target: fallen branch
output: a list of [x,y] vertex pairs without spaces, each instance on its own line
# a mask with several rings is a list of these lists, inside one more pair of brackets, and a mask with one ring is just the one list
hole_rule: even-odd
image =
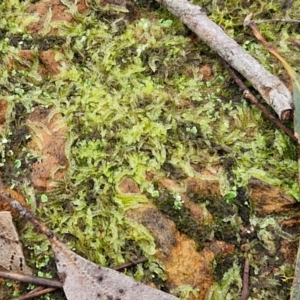
[[293,104],[292,96],[290,92],[287,88],[277,77],[273,75],[260,65],[258,61],[249,54],[222,30],[218,25],[211,21],[200,7],[192,4],[185,0],[156,0],[157,2],[162,4],[172,13],[176,16],[192,30],[202,40],[215,51],[231,66],[252,83],[253,87],[258,91],[268,104],[272,106],[281,119],[286,119],[286,111],[292,110]]

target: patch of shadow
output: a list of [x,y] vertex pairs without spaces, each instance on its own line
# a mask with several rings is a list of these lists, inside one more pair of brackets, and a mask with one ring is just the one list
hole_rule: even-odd
[[146,227],[154,238],[158,248],[161,249],[163,255],[168,256],[172,248],[176,246],[176,240],[175,235],[176,229],[170,220],[159,211],[151,206],[146,208],[136,209],[131,212],[127,214],[130,218],[136,221]]
[[241,188],[237,189],[237,195],[233,203],[236,205],[238,211],[238,215],[241,217],[244,226],[249,226],[250,224],[250,216],[251,212],[250,205],[250,201],[248,193],[246,189],[244,188]]
[[170,163],[164,163],[162,166],[162,170],[166,172],[167,174],[166,173],[167,178],[174,180],[184,179],[188,177],[187,176],[184,171],[180,168],[176,167]]
[[233,255],[221,256],[223,255],[217,255],[215,259],[216,264],[215,265],[216,267],[213,272],[214,278],[215,281],[220,282],[223,278],[224,274],[232,267],[235,260],[235,256]]
[[44,37],[30,38],[30,39],[25,36],[22,34],[11,34],[9,37],[9,41],[10,45],[23,50],[28,50],[33,49],[36,45],[40,51],[44,51],[58,47],[62,46],[65,42],[65,38],[52,35]]
[[[261,243],[256,243],[253,248],[251,252],[251,270],[250,268],[251,287],[252,291],[251,296],[256,298],[259,294],[260,295],[267,292],[269,297],[264,299],[289,299],[290,289],[292,282],[283,278],[278,271],[285,265],[283,257],[278,251],[275,256],[270,256],[265,248]],[[258,274],[254,274],[254,270],[258,270]]]
[[183,206],[179,209],[174,208],[174,195],[166,190],[160,189],[160,197],[153,199],[154,203],[160,211],[169,216],[171,220],[175,223],[177,228],[179,232],[184,234],[195,241],[197,246],[198,250],[200,250],[204,247],[206,242],[211,241],[211,237],[213,236],[213,226],[210,224],[201,224],[193,218],[189,209]]
[[213,217],[213,223],[208,225],[204,226],[209,228],[211,232],[211,240],[216,239],[230,244],[237,245],[241,244],[238,241],[239,229],[230,219],[236,215],[237,211],[237,207],[232,203],[228,203],[222,198],[214,196],[204,196],[194,193],[188,193],[187,196],[194,202],[200,204],[205,204],[206,208]]
[[156,10],[160,8],[160,4],[157,2],[153,0],[133,0],[134,3],[140,8],[142,8],[153,11],[154,10]]
[[65,42],[65,38],[56,36],[53,36],[49,35],[51,36],[46,36],[38,39],[37,41],[38,47],[40,51],[44,51],[58,47],[61,47]]
[[14,47],[23,49],[24,50],[29,50],[33,47],[35,43],[33,39],[28,39],[24,38],[23,34],[11,34],[9,37],[9,41],[10,45],[14,46]]

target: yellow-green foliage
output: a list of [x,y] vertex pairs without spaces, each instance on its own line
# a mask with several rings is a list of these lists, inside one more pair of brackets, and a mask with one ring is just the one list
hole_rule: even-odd
[[232,299],[232,300],[236,298],[236,294],[235,292],[230,290],[230,287],[234,286],[239,287],[240,290],[242,285],[240,273],[241,275],[241,271],[240,268],[237,263],[238,262],[234,262],[232,267],[225,273],[222,279],[219,283],[214,283],[207,294],[207,298],[205,299],[212,300],[220,300],[225,298],[223,297],[227,297],[224,299]]
[[[38,213],[43,220],[81,254],[97,263],[112,266],[122,263],[134,255],[152,256],[155,251],[154,240],[145,228],[130,221],[124,215],[124,211],[148,200],[143,196],[128,197],[120,194],[117,188],[123,177],[130,177],[137,182],[143,192],[152,187],[152,183],[146,181],[147,170],[165,175],[161,168],[164,163],[169,163],[191,175],[195,174],[191,164],[206,166],[221,164],[228,158],[234,160],[232,186],[224,185],[224,195],[238,186],[246,186],[249,178],[254,176],[284,188],[286,192],[299,198],[299,191],[297,185],[297,165],[294,145],[254,108],[244,101],[232,101],[232,92],[228,85],[228,77],[207,47],[201,43],[193,45],[183,26],[165,12],[160,10],[131,23],[120,17],[117,7],[101,7],[94,4],[87,15],[82,16],[75,12],[76,23],[53,23],[58,30],[57,36],[65,41],[63,46],[52,46],[57,58],[63,62],[60,74],[52,78],[44,78],[37,74],[38,58],[27,68],[8,70],[6,65],[10,59],[17,59],[17,49],[23,47],[10,45],[10,35],[17,33],[27,40],[33,40],[32,49],[37,53],[35,38],[28,35],[24,27],[34,17],[25,15],[24,11],[30,2],[5,1],[0,4],[0,31],[3,36],[0,41],[1,71],[0,83],[3,96],[9,103],[8,131],[2,133],[3,138],[12,139],[9,134],[13,131],[15,108],[21,104],[25,107],[25,114],[31,111],[34,105],[53,107],[64,115],[68,125],[68,156],[70,165],[66,179],[60,185],[59,192],[48,195],[48,201]],[[211,17],[242,42],[252,54],[259,54],[265,63],[270,56],[252,39],[242,39],[241,28],[243,17],[258,5],[256,0],[247,8],[237,1],[211,1]],[[215,73],[209,82],[203,82],[198,73],[199,67],[208,62],[212,67]],[[264,16],[263,11],[279,12],[278,5],[267,1],[255,16]],[[149,265],[150,272],[162,276],[159,266],[152,261]],[[27,228],[26,242],[32,246],[34,234]],[[1,160],[4,165],[8,152],[3,148]],[[142,271],[138,270],[136,275],[140,280],[143,276]],[[277,32],[270,31],[269,36],[276,36]],[[265,25],[264,33],[272,27]]]

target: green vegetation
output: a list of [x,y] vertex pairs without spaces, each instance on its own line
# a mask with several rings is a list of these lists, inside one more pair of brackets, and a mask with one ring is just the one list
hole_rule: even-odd
[[[6,128],[1,131],[0,160],[1,169],[4,173],[8,166],[18,174],[18,178],[5,174],[7,181],[23,191],[34,209],[41,198],[42,206],[36,212],[68,245],[78,253],[99,264],[112,267],[129,260],[133,256],[144,255],[150,259],[146,270],[138,267],[133,275],[140,280],[157,276],[164,279],[161,265],[153,259],[155,248],[154,239],[146,229],[125,217],[125,211],[149,200],[144,196],[128,196],[118,192],[118,184],[126,177],[132,178],[143,192],[149,192],[152,197],[159,197],[160,193],[146,177],[148,171],[164,176],[168,173],[161,168],[166,163],[182,170],[188,177],[197,175],[191,164],[205,166],[224,165],[224,172],[220,177],[223,195],[229,201],[235,198],[237,188],[246,187],[250,177],[257,177],[282,188],[289,194],[298,198],[296,147],[284,134],[275,128],[255,107],[251,107],[229,83],[229,78],[207,46],[191,40],[191,33],[168,13],[160,9],[151,12],[142,10],[143,17],[132,22],[126,21],[126,10],[114,5],[103,6],[92,1],[90,10],[85,16],[74,11],[75,23],[54,22],[46,25],[57,29],[58,33],[48,45],[61,65],[59,74],[53,77],[40,75],[38,71],[39,61],[38,52],[45,41],[46,34],[36,37],[29,34],[25,27],[37,18],[24,12],[31,2],[14,0],[0,2],[0,64],[2,97],[8,101]],[[64,116],[68,126],[68,139],[67,154],[70,164],[66,178],[55,193],[40,194],[31,188],[25,170],[27,163],[34,155],[27,152],[26,141],[21,141],[21,150],[11,151],[13,135],[36,105],[52,108]],[[254,10],[254,18],[294,17],[292,9],[283,11],[272,1],[252,1],[250,6],[243,3],[248,1],[210,1],[207,7],[213,20],[221,25],[272,72],[281,73],[283,68],[249,34],[245,34],[242,28],[243,17]],[[293,24],[266,24],[260,26],[263,34],[276,46],[283,55],[287,54],[294,39],[300,39]],[[42,270],[46,268],[51,253],[48,243],[28,226],[24,231],[22,237],[31,254],[31,264]],[[206,83],[199,72],[200,67],[207,63],[214,73]],[[33,62],[20,59],[18,51],[25,48],[33,50]],[[175,194],[171,203],[178,215],[182,212],[182,201]],[[225,281],[238,279],[239,268],[235,264]],[[296,55],[289,55],[291,65],[297,66]],[[221,283],[216,289],[228,289],[229,284]],[[232,161],[229,173],[224,162]],[[206,1],[194,1],[205,7]],[[12,42],[17,35],[19,40],[17,44]],[[9,68],[11,61],[16,65]],[[45,27],[44,34],[50,28]]]

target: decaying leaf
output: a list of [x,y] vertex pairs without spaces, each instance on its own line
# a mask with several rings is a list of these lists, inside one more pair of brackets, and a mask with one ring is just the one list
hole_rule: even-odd
[[157,299],[162,300],[174,300],[179,298],[160,291],[138,282],[127,276],[114,270],[97,265],[76,254],[67,248],[64,244],[54,238],[50,240],[55,255],[57,268],[60,275],[64,281],[63,288],[67,298],[72,300],[95,299],[109,299],[132,300],[149,299],[153,300]]
[[65,135],[67,131],[67,127],[61,114],[49,109],[36,108],[31,114],[27,121],[27,125],[30,130],[32,138],[28,145],[30,151],[39,155],[40,159],[32,165],[31,176],[31,180],[35,188],[39,189],[52,190],[55,186],[55,182],[63,179],[68,165],[68,161],[65,154],[65,146],[66,140]]
[[25,207],[21,205],[18,201],[13,199],[10,194],[1,189],[1,181],[0,184],[0,195],[3,200],[7,202],[23,216],[32,223],[44,234],[48,237],[55,255],[56,263],[59,274],[63,282],[63,288],[68,300],[101,299],[137,300],[141,299],[162,300],[174,300],[179,298],[160,291],[138,282],[131,278],[114,270],[97,265],[92,262],[87,260],[73,252],[57,239],[51,231],[41,222]]
[[12,271],[25,274],[32,274],[32,271],[26,264],[21,245],[17,232],[13,223],[11,213],[7,211],[2,211],[0,214],[0,267],[4,268],[5,270]]

